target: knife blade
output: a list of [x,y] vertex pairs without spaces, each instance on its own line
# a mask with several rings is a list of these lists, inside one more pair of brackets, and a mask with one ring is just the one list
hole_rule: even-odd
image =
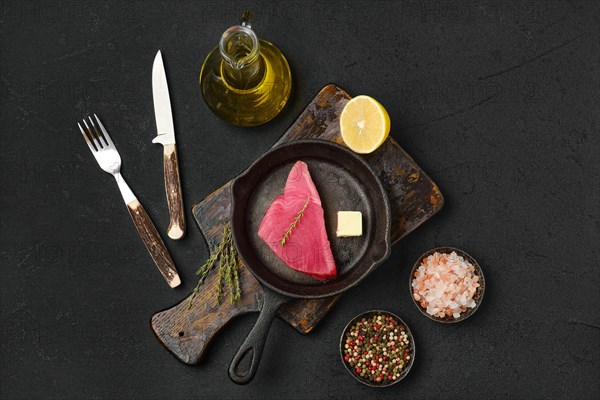
[[163,144],[164,166],[164,175],[166,195],[170,217],[170,222],[167,233],[170,238],[176,240],[181,239],[185,233],[185,223],[183,201],[182,197],[174,127],[169,93],[166,75],[163,61],[160,49],[156,55],[153,66],[152,77],[153,98],[157,131],[157,135],[151,142]]

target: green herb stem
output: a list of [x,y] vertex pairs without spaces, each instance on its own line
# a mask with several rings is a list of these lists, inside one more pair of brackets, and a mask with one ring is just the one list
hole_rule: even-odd
[[291,235],[293,230],[296,228],[308,205],[310,200],[310,196],[309,194],[301,210],[297,212],[296,216],[289,227],[287,231],[281,236],[280,241],[280,246],[284,246]]
[[224,284],[229,287],[231,304],[241,298],[241,290],[238,273],[238,264],[237,251],[233,242],[231,228],[229,224],[224,224],[223,236],[218,246],[213,251],[205,262],[196,272],[199,277],[199,281],[194,289],[188,305],[189,310],[192,306],[193,301],[199,291],[200,287],[204,282],[209,273],[218,262],[219,266],[218,271],[218,280],[216,292],[217,304],[221,304],[221,300],[224,290]]

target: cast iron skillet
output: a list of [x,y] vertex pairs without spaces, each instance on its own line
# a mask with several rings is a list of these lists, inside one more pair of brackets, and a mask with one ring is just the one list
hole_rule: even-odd
[[[255,325],[232,360],[229,370],[229,375],[232,381],[239,384],[248,384],[255,375],[272,321],[279,306],[292,298],[321,298],[338,294],[356,285],[390,255],[390,208],[387,195],[380,181],[368,164],[358,155],[339,145],[325,140],[312,139],[293,141],[279,146],[264,154],[232,183],[232,235],[240,256],[249,270],[262,285],[264,294],[262,309]],[[275,198],[283,193],[286,179],[292,167],[298,159],[305,162],[319,193],[324,210],[326,228],[337,267],[337,277],[327,281],[321,281],[293,270],[284,264],[257,235],[258,228],[268,207]],[[363,233],[362,237],[336,238],[337,211],[361,211],[363,216]],[[240,371],[240,365],[248,354],[251,358],[248,371]]]

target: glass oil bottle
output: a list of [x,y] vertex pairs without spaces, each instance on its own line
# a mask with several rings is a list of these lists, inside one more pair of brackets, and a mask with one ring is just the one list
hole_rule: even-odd
[[200,87],[205,102],[214,113],[225,121],[244,127],[256,126],[267,122],[276,116],[284,107],[288,100],[291,90],[292,82],[290,69],[286,59],[279,49],[269,42],[257,37],[250,24],[251,13],[247,12],[242,17],[241,24],[231,27],[224,32],[217,47],[213,49],[204,62],[200,74]]

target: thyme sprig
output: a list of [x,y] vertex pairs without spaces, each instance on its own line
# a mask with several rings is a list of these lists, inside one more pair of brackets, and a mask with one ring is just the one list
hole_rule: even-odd
[[280,244],[281,246],[285,246],[286,242],[291,235],[293,230],[294,229],[295,229],[301,218],[303,216],[306,209],[309,203],[311,195],[309,194],[304,204],[302,210],[298,211],[296,216],[292,222],[288,229],[282,236],[280,240]]
[[188,304],[188,310],[192,307],[193,301],[199,291],[200,287],[204,282],[209,273],[218,262],[219,267],[218,270],[217,303],[221,305],[221,300],[224,290],[224,285],[229,286],[230,294],[230,302],[232,303],[240,299],[241,295],[238,266],[238,255],[232,237],[231,228],[229,224],[224,224],[223,236],[218,246],[211,253],[209,257],[195,273],[199,276],[199,280],[193,291]]

